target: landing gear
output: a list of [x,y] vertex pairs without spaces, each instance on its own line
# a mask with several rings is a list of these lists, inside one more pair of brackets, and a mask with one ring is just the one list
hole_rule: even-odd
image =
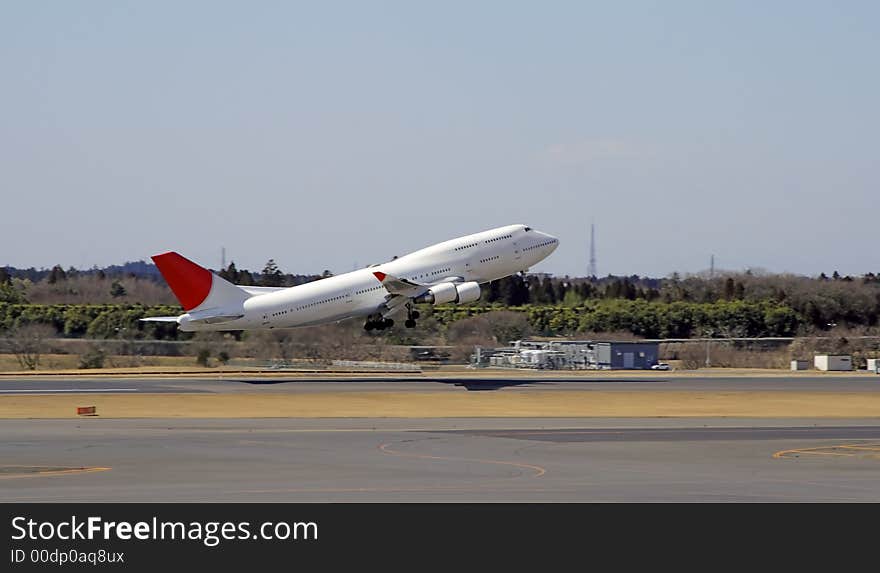
[[413,305],[409,302],[406,306],[407,312],[407,318],[404,324],[406,328],[414,328],[416,325],[416,319],[420,318],[420,313],[416,310],[413,309]]
[[[392,327],[395,323],[393,319],[389,318],[384,318],[381,314],[377,313],[367,317],[367,319],[364,325],[364,329],[369,332],[375,330],[384,330]],[[416,327],[416,320],[420,317],[420,313],[413,309],[412,303],[406,304],[407,317],[404,323],[407,329]]]
[[364,328],[367,332],[374,330],[383,330],[387,328],[391,328],[394,324],[394,320],[389,318],[384,319],[380,318],[377,320],[369,320],[365,323]]

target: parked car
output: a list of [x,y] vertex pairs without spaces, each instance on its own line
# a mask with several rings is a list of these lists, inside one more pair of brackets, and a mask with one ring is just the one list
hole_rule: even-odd
[[670,370],[670,366],[668,364],[664,363],[658,363],[651,366],[652,371],[653,370]]

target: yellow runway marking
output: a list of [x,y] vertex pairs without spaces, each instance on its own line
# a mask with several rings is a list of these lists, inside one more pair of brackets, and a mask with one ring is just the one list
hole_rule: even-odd
[[[62,475],[67,475],[85,473],[93,473],[112,470],[110,467],[83,467],[79,468],[47,469],[14,474],[14,473],[6,475],[0,474],[0,479],[14,479],[36,477],[52,477]],[[2,466],[2,468],[13,469],[17,467],[24,468],[31,468],[35,466],[8,466]]]
[[775,460],[790,457],[797,457],[801,455],[812,455],[846,457],[880,457],[880,443],[866,443],[864,444],[857,443],[853,444],[838,444],[805,448],[788,449],[775,452],[772,456]]
[[420,454],[414,454],[390,449],[391,443],[386,443],[379,446],[379,450],[386,454],[390,455],[422,459],[448,461],[458,461],[510,466],[531,470],[536,473],[530,477],[538,477],[542,476],[546,473],[546,469],[540,466],[516,462],[482,459],[439,456]]

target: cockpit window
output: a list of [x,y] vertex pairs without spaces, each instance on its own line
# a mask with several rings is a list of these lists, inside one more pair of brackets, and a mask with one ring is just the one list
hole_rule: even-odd
[[524,230],[527,232],[532,230],[531,227],[526,226]]

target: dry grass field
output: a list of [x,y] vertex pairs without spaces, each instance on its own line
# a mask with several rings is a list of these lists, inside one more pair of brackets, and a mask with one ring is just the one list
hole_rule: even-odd
[[[195,366],[195,358],[190,356],[155,356],[143,357],[121,356],[108,356],[105,361],[105,366],[109,367],[116,366],[124,368],[151,367],[172,367]],[[80,356],[72,354],[47,354],[40,357],[40,363],[36,371],[43,372],[48,372],[60,370],[79,370]],[[15,356],[11,354],[0,354],[0,372],[22,372],[21,366]],[[100,371],[104,369],[95,369],[90,372]],[[90,370],[80,370],[87,374]]]
[[0,397],[0,418],[75,418],[77,406],[96,406],[98,416],[105,418],[253,418],[291,417],[302,418],[345,417],[446,418],[453,417],[728,417],[771,418],[810,417],[823,418],[880,417],[880,394],[864,392],[839,393],[786,391],[677,392],[641,391],[548,391],[473,393],[427,392],[329,392],[318,393],[252,394],[154,394],[132,395],[105,394],[87,395],[11,395]]

